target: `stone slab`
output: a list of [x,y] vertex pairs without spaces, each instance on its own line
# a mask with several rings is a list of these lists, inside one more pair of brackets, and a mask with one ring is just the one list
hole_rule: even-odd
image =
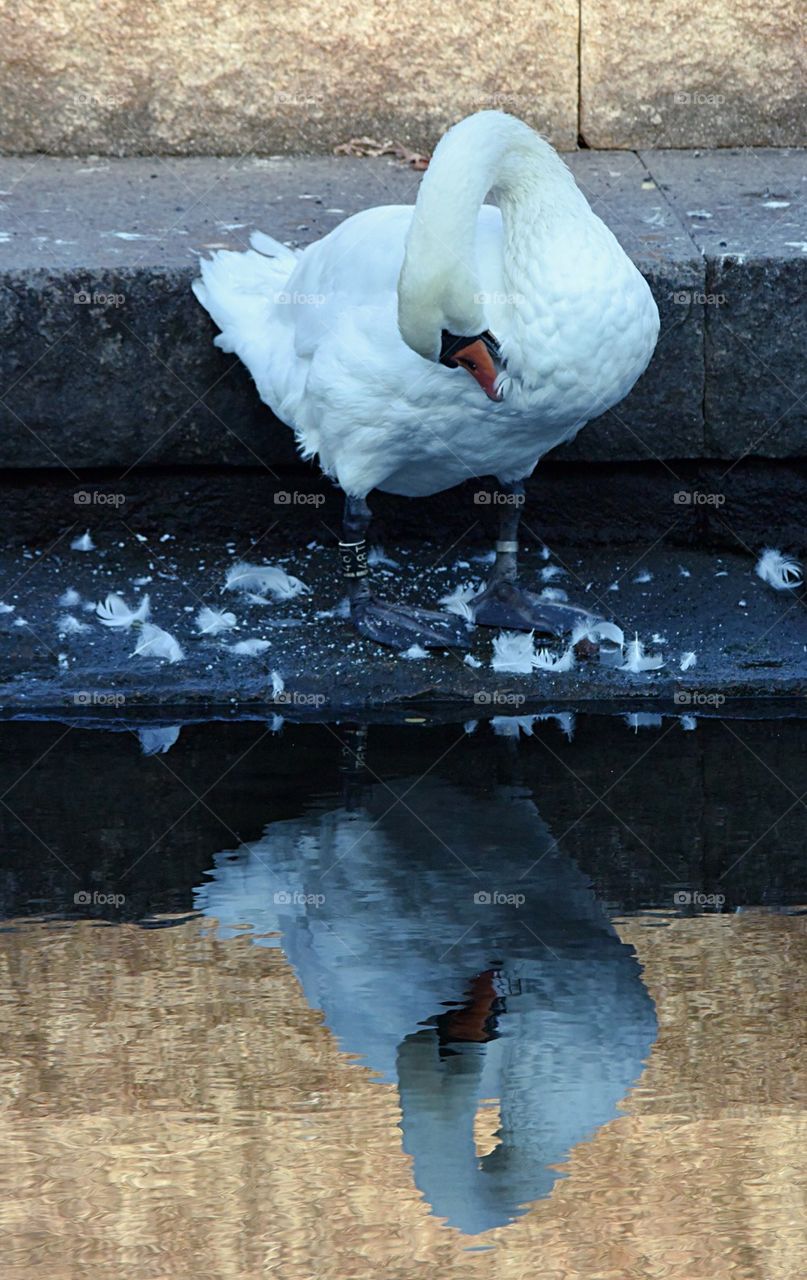
[[807,154],[802,150],[744,149],[702,153],[665,150],[643,153],[643,159],[687,228],[705,261],[706,452],[714,457],[733,459],[749,454],[772,457],[803,457],[807,452]]

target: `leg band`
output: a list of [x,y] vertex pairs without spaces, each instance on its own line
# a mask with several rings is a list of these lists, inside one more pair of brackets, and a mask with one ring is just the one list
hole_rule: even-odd
[[368,576],[367,553],[367,545],[365,539],[355,542],[339,542],[339,553],[342,575],[348,579],[358,579]]

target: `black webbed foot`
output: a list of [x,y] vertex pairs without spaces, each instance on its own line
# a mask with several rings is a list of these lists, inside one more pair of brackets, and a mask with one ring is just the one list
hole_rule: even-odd
[[400,650],[416,644],[425,649],[437,649],[468,646],[469,637],[465,624],[453,615],[380,600],[371,594],[351,601],[351,620],[360,634],[381,644]]

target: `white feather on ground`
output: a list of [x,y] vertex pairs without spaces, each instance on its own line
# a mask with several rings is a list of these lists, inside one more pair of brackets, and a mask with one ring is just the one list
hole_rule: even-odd
[[463,662],[465,665],[473,669],[478,669],[482,667],[482,662],[470,653],[464,654]]
[[91,630],[89,624],[82,622],[74,616],[70,614],[64,614],[58,619],[57,626],[58,634],[61,636],[73,634],[77,634]]
[[568,595],[565,590],[558,588],[546,587],[541,590],[539,597],[548,601],[563,603],[568,602]]
[[475,615],[473,605],[474,598],[481,592],[469,583],[458,586],[449,594],[441,598],[439,602],[446,611],[462,618],[473,623]]
[[556,655],[546,648],[539,648],[533,660],[533,666],[538,669],[556,672],[567,672],[573,668],[575,664],[574,648],[571,644],[562,655]]
[[566,571],[563,567],[556,565],[547,565],[540,570],[541,579],[545,582],[549,582],[557,577],[566,575]]
[[76,537],[70,543],[71,549],[75,551],[88,552],[96,549],[88,529],[84,534]]
[[181,726],[164,726],[166,727],[142,728],[138,730],[138,737],[143,755],[166,754],[177,741],[180,735]]
[[231,612],[219,611],[203,605],[199,610],[195,620],[197,628],[201,634],[213,636],[237,627],[237,617]]
[[625,653],[625,662],[621,665],[620,669],[634,674],[657,669],[664,665],[664,660],[661,654],[646,654],[642,643],[636,634],[634,639],[628,643]]
[[624,648],[624,632],[615,624],[604,620],[584,621],[578,623],[573,630],[571,642],[573,648],[583,639],[588,639],[592,644],[606,640],[619,649]]
[[67,588],[59,598],[58,602],[60,606],[66,609],[72,608],[78,605],[81,601],[81,596],[74,588]]
[[681,654],[680,666],[680,670],[684,672],[693,668],[696,664],[697,658],[695,652],[691,651]]
[[534,656],[533,633],[502,631],[494,639],[491,666],[494,671],[528,674],[532,672]]
[[401,652],[400,656],[405,659],[413,660],[428,659],[430,655],[427,650],[416,644],[412,644],[407,650]]
[[257,656],[266,651],[270,646],[270,642],[266,640],[254,638],[249,638],[228,646],[229,650],[234,653],[243,656]]
[[17,606],[0,603],[0,614],[6,614],[14,612]]
[[105,625],[113,628],[128,629],[134,625],[145,622],[150,615],[150,600],[149,595],[144,595],[136,610],[132,610],[121,596],[111,592],[103,603],[99,602],[94,609],[99,620]]
[[787,558],[779,551],[773,548],[766,548],[760,556],[755,568],[756,574],[764,581],[777,590],[792,589],[801,585],[803,580],[803,569],[799,562],[791,558]]
[[280,673],[276,671],[272,671],[271,678],[272,694],[275,699],[285,692],[285,683]]
[[310,592],[310,588],[300,580],[279,567],[267,565],[254,565],[247,562],[238,562],[228,570],[224,590],[238,590],[259,594],[268,591],[278,599],[291,599],[301,594]]
[[634,582],[638,584],[643,584],[652,581],[653,575],[650,571],[644,570],[639,573],[634,579]]
[[137,645],[130,656],[151,657],[165,659],[171,664],[184,660],[184,652],[180,644],[171,634],[154,624],[146,622],[141,624],[141,630]]

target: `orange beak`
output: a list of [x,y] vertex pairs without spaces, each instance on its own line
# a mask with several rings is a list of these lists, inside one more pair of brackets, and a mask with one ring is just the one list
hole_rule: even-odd
[[452,359],[458,365],[466,369],[477,382],[491,400],[498,402],[502,400],[502,395],[496,388],[496,380],[503,367],[502,362],[496,358],[482,338],[477,338],[464,347],[452,352]]

